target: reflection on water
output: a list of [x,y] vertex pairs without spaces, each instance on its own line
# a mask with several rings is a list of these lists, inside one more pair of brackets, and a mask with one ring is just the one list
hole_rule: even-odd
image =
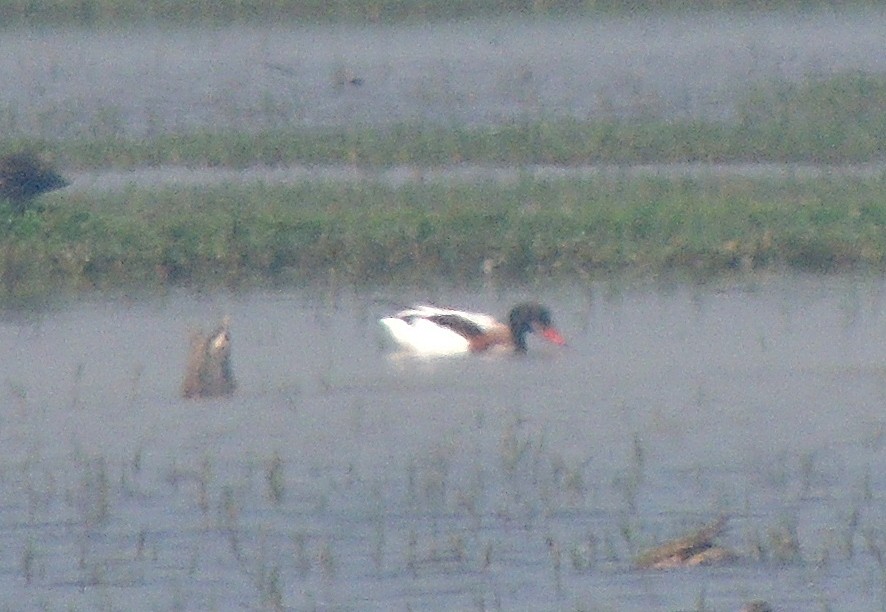
[[[750,599],[766,599],[777,609],[879,609],[886,599],[877,553],[886,544],[883,464],[886,447],[886,320],[882,277],[759,277],[707,285],[594,283],[583,287],[338,291],[323,288],[230,295],[176,294],[150,299],[96,298],[27,317],[16,314],[0,321],[4,371],[0,420],[0,600],[6,607],[44,607],[121,608],[136,600],[151,608],[336,607],[366,609],[573,608],[636,610],[710,607],[732,611]],[[546,301],[570,343],[566,350],[534,343],[525,359],[479,357],[416,361],[392,359],[375,320],[413,301],[431,301],[500,313],[529,296]],[[190,327],[208,327],[226,313],[232,316],[233,360],[239,387],[233,399],[188,401],[178,398]],[[744,555],[737,566],[658,573],[634,571],[630,563],[640,548],[722,515],[731,516],[724,542]]]

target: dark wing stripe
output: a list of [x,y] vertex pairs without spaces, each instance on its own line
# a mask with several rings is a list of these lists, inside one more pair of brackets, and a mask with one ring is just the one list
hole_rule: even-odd
[[464,318],[457,315],[441,314],[443,315],[435,315],[427,317],[428,320],[434,323],[450,329],[459,334],[467,338],[473,338],[484,334],[483,330],[474,323]]

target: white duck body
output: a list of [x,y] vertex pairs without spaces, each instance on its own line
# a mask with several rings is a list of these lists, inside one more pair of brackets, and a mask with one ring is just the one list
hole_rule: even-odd
[[464,320],[466,324],[471,324],[486,332],[504,327],[494,317],[485,314],[437,307],[428,305],[421,305],[403,310],[390,317],[381,318],[380,322],[387,330],[396,343],[406,350],[420,355],[435,356],[457,355],[471,352],[471,344],[469,338],[450,327],[434,321],[431,318],[443,316]]

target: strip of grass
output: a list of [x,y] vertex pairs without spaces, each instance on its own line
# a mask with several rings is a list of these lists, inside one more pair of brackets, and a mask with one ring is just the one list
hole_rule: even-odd
[[213,132],[162,135],[150,140],[111,138],[82,141],[38,142],[0,141],[1,150],[34,148],[54,151],[62,166],[89,168],[154,166],[160,164],[239,167],[256,165],[341,164],[375,167],[407,164],[425,166],[465,163],[495,165],[551,164],[576,165],[603,163],[745,162],[857,163],[886,160],[886,76],[852,72],[821,79],[811,79],[798,83],[773,82],[755,85],[738,104],[736,122],[677,121],[660,119],[593,121],[536,118],[506,124],[472,127],[421,124],[380,127],[354,127],[311,130],[289,127],[261,133]]
[[295,187],[233,186],[155,192],[136,190],[92,200],[85,195],[52,194],[47,210],[18,217],[4,215],[0,259],[4,292],[10,296],[45,291],[62,286],[107,288],[135,283],[140,285],[294,282],[333,277],[348,282],[407,282],[468,281],[481,278],[485,269],[498,278],[526,280],[631,271],[643,274],[671,271],[711,274],[751,268],[789,268],[819,271],[886,269],[886,178],[791,181],[652,179],[536,181],[528,178],[512,186],[418,184],[396,189],[375,183],[356,185],[310,183]]
[[[481,16],[517,14],[541,16],[601,12],[628,14],[669,11],[774,9],[832,8],[831,0],[667,0],[453,0],[445,2],[429,0],[288,0],[206,0],[199,2],[184,2],[173,0],[42,0],[38,2],[19,0],[0,0],[0,23],[8,26],[35,25],[102,25],[144,23],[215,23],[246,22],[277,23],[281,21],[316,21],[335,22],[461,19]],[[842,5],[877,6],[873,0],[852,0]]]

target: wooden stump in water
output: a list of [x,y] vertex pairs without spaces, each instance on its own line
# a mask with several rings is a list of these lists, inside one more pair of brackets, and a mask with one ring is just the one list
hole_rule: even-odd
[[716,521],[697,530],[683,537],[672,540],[642,553],[636,560],[636,566],[640,568],[655,569],[664,569],[726,563],[734,560],[736,556],[733,552],[725,548],[715,545],[714,540],[723,530],[727,520],[724,516]]
[[186,398],[204,398],[231,395],[236,387],[231,366],[231,350],[230,319],[225,317],[219,327],[207,336],[199,332],[192,333],[190,350],[184,379],[182,383],[182,395]]

